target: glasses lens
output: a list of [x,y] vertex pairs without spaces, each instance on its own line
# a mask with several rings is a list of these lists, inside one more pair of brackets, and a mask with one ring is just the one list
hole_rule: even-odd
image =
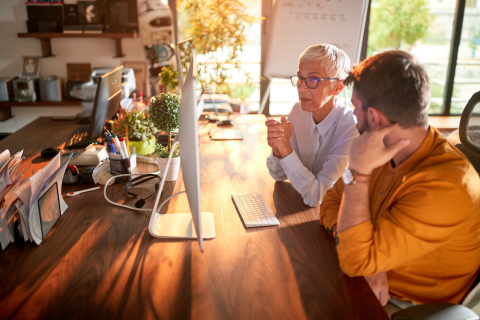
[[294,87],[298,87],[299,86],[301,81],[298,76],[291,76],[291,82]]
[[308,88],[313,89],[317,88],[318,86],[318,82],[319,84],[320,80],[316,78],[306,78],[306,84]]

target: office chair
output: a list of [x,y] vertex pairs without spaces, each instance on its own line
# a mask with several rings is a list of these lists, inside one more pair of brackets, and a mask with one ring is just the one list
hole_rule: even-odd
[[[480,314],[480,273],[475,280],[472,289],[462,302],[461,306],[450,303],[429,303],[404,309],[391,315],[391,320],[448,320],[476,320],[480,319],[477,314]],[[461,116],[459,133],[461,144],[455,145],[459,150],[466,155],[473,165],[479,175],[480,173],[480,91],[473,95],[467,104]]]
[[461,117],[459,133],[461,144],[457,144],[456,147],[462,151],[467,156],[478,173],[480,174],[480,91],[473,95],[467,104],[463,112]]

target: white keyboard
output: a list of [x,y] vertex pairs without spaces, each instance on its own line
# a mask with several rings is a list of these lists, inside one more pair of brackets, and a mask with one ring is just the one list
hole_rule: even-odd
[[246,227],[255,227],[270,226],[281,225],[263,198],[261,194],[232,194],[232,198],[241,216]]

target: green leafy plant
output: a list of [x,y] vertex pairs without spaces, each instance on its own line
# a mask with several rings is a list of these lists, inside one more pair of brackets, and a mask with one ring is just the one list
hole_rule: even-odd
[[161,73],[159,75],[160,79],[159,83],[162,83],[164,86],[164,93],[169,92],[167,91],[175,92],[175,91],[179,84],[178,75],[178,71],[174,70],[171,66],[166,66],[168,67],[163,68]]
[[414,46],[417,41],[426,37],[430,24],[433,20],[433,16],[429,12],[427,0],[379,0],[372,3],[370,26],[369,27],[369,54],[382,49],[389,48],[399,49],[403,46],[409,49]]
[[[168,158],[169,154],[168,148],[158,143],[157,143],[155,147],[155,149],[157,153],[157,157],[160,158]],[[177,145],[174,150],[172,156],[172,158],[178,157],[179,155],[179,145]]]
[[171,131],[178,129],[180,99],[179,96],[173,93],[163,93],[154,97],[153,97],[149,108],[150,112],[150,117],[153,123],[159,130],[167,132],[168,136],[168,142],[167,147],[168,153],[171,149]]
[[131,141],[148,141],[148,136],[153,135],[159,131],[152,121],[147,111],[146,110],[140,111],[135,110],[131,112],[126,112],[122,110],[120,114],[118,114],[111,131],[117,135],[121,134],[125,134],[125,125],[127,125],[128,131],[128,139]]
[[252,75],[241,66],[240,56],[247,41],[248,27],[262,18],[249,15],[246,7],[241,0],[180,0],[177,5],[178,11],[185,13],[182,15],[188,19],[179,22],[184,25],[185,34],[194,39],[196,53],[198,54],[197,65],[202,84],[208,86],[213,92],[231,94],[232,87],[227,81],[237,74],[241,74],[248,84],[253,82]]

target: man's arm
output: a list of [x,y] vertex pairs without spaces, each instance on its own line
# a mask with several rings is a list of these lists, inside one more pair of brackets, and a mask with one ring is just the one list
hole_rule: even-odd
[[328,232],[336,231],[336,226],[341,202],[343,193],[343,189],[344,185],[342,179],[343,178],[339,178],[332,188],[327,191],[321,205],[319,214],[320,222],[326,228]]
[[[424,181],[413,177],[405,181],[396,203],[390,208],[380,213],[378,219],[373,222],[368,220],[346,229],[339,230],[337,234],[338,240],[337,250],[341,268],[348,276],[370,276],[382,271],[387,271],[423,256],[450,241],[461,233],[469,226],[472,209],[472,202],[466,191],[461,187],[451,182],[438,180]],[[339,218],[340,222],[343,211],[347,207],[343,205]],[[344,196],[344,204],[347,199],[347,195]],[[352,224],[356,223],[352,219]]]
[[[460,233],[468,224],[472,208],[472,204],[468,194],[461,186],[449,181],[419,175],[405,180],[399,188],[396,201],[391,207],[379,213],[377,221],[371,222],[368,201],[368,183],[357,183],[345,187],[337,225],[338,237],[337,250],[342,270],[349,276],[370,276],[382,271],[387,271],[424,255],[444,244]],[[349,168],[361,174],[368,175],[376,168],[386,163],[401,149],[409,144],[409,140],[399,140],[388,147],[383,144],[384,137],[398,125],[393,125],[381,129],[364,133],[352,143]]]
[[[399,140],[388,148],[384,144],[384,137],[399,125],[395,124],[384,128],[368,132],[362,134],[352,142],[350,150],[350,161],[349,168],[357,173],[364,175],[371,175],[373,170],[388,162],[392,157],[411,142],[408,140]],[[345,186],[343,199],[338,220],[337,230],[339,233],[369,220],[370,216],[368,201],[368,191],[369,183],[359,182],[352,185]]]

